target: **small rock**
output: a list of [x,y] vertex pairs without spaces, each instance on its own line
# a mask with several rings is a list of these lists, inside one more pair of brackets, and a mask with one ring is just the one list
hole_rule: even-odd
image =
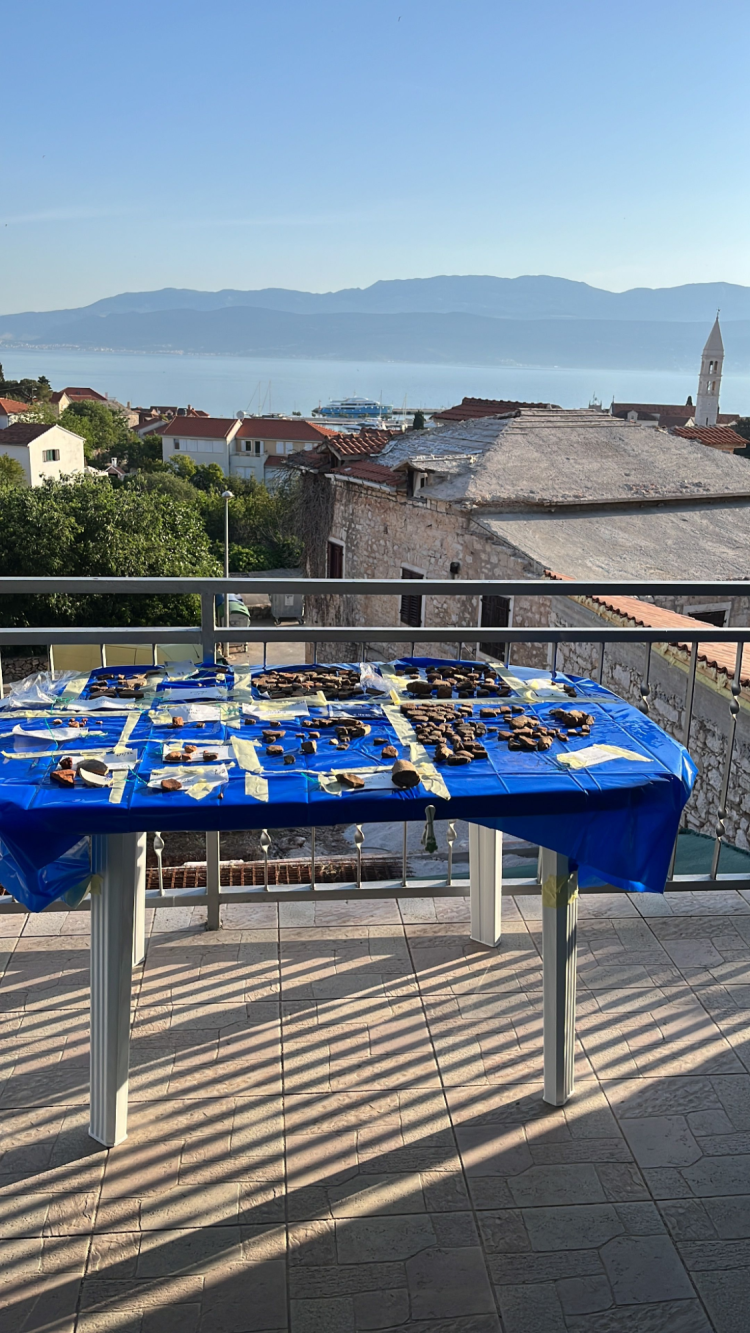
[[395,759],[398,755],[397,749],[392,745],[386,745],[381,752],[381,758],[386,759]]
[[394,763],[391,771],[392,781],[395,786],[399,788],[410,788],[419,784],[420,778],[416,768],[408,760],[400,759]]
[[266,754],[270,756],[279,756],[284,754],[283,746],[273,744],[266,747]]
[[341,785],[351,789],[363,789],[365,785],[364,779],[358,774],[351,772],[337,774],[338,778]]
[[308,739],[303,741],[300,747],[302,754],[314,754],[317,750],[317,745],[315,739]]
[[177,778],[164,778],[160,784],[161,790],[166,791],[178,791],[182,789],[182,784]]

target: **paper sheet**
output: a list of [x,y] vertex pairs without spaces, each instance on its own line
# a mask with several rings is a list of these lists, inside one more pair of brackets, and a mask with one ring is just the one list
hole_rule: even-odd
[[556,756],[558,762],[564,766],[573,769],[583,769],[599,765],[619,758],[637,762],[650,763],[654,762],[650,757],[613,745],[599,744],[586,747],[580,750],[561,753]]

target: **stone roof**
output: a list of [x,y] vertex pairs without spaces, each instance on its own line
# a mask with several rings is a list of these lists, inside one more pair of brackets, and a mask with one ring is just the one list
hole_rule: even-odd
[[707,352],[716,355],[723,355],[724,349],[720,328],[718,312],[715,321],[703,350],[704,356]]
[[750,578],[750,530],[747,508],[741,505],[719,505],[702,507],[673,509],[662,508],[589,514],[567,512],[544,515],[523,513],[498,515],[474,514],[471,528],[510,544],[544,569],[562,570],[573,578],[631,579],[742,580]]
[[431,473],[425,496],[461,505],[502,510],[603,506],[741,498],[750,502],[750,472],[746,460],[706,448],[697,441],[676,438],[657,426],[623,421],[592,410],[529,409],[511,418],[486,418],[420,433],[419,442],[408,436],[390,442],[378,460],[389,468],[411,467]]

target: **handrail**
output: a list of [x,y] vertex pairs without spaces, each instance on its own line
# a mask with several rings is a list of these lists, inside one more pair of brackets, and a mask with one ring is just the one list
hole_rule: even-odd
[[631,596],[750,597],[750,581],[580,580],[531,579],[527,580],[393,579],[265,578],[253,576],[234,575],[227,577],[26,577],[0,576],[0,595],[68,593],[77,595],[172,593],[196,594],[230,592],[289,593],[296,590],[308,595],[378,595],[399,597],[405,594],[440,596],[514,595],[564,597]]

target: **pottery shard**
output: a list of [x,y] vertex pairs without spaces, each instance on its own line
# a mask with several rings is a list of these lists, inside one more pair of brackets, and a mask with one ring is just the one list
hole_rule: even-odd
[[353,790],[356,789],[363,789],[365,785],[364,779],[358,774],[351,772],[347,772],[338,774],[338,779],[341,785]]
[[316,753],[317,747],[316,741],[312,739],[307,739],[302,742],[300,747],[302,754],[312,754]]
[[108,775],[103,775],[95,771],[82,767],[77,771],[84,785],[93,788],[101,788],[110,786],[110,781]]
[[282,738],[285,734],[284,730],[271,729],[263,731],[262,736],[263,741],[267,743],[272,743]]
[[164,778],[160,784],[161,790],[166,791],[178,791],[182,789],[182,784],[177,778]]
[[521,716],[516,717],[513,717],[510,723],[511,728],[515,731],[520,731],[526,729],[529,724],[528,718]]
[[285,765],[295,765],[295,758],[293,754],[285,754],[283,761]]
[[266,754],[270,756],[278,756],[283,755],[283,747],[279,745],[272,744],[267,746],[266,750]]
[[85,772],[92,773],[101,776],[106,776],[108,772],[107,764],[102,760],[95,758],[88,758],[80,761],[77,765],[77,769],[80,774]]
[[445,745],[438,745],[435,750],[435,761],[439,763],[447,762],[452,756],[452,752]]
[[450,699],[452,696],[452,685],[449,683],[439,683],[436,688],[437,697],[440,699]]
[[472,755],[465,751],[458,750],[449,756],[446,761],[449,765],[455,766],[469,764],[472,760]]
[[425,697],[430,695],[432,691],[432,685],[429,681],[416,679],[407,686],[408,693],[420,697]]
[[51,781],[60,786],[65,788],[72,787],[75,782],[75,775],[72,769],[58,769],[52,771],[50,775]]
[[171,724],[173,728],[180,728],[185,725],[184,720],[181,716],[173,716],[171,719]]
[[164,762],[170,764],[177,764],[183,762],[183,757],[182,752],[178,750],[179,751],[169,751],[164,757]]
[[72,757],[68,756],[65,756],[60,759],[58,766],[60,770],[65,770],[72,769],[73,765]]
[[392,783],[399,788],[410,788],[419,784],[420,780],[419,774],[413,764],[406,760],[400,759],[394,763],[391,771]]
[[386,759],[393,759],[397,758],[397,751],[395,747],[391,745],[386,745],[381,752],[381,758]]
[[209,763],[217,761],[218,757],[218,753],[213,751],[203,751],[203,763]]

